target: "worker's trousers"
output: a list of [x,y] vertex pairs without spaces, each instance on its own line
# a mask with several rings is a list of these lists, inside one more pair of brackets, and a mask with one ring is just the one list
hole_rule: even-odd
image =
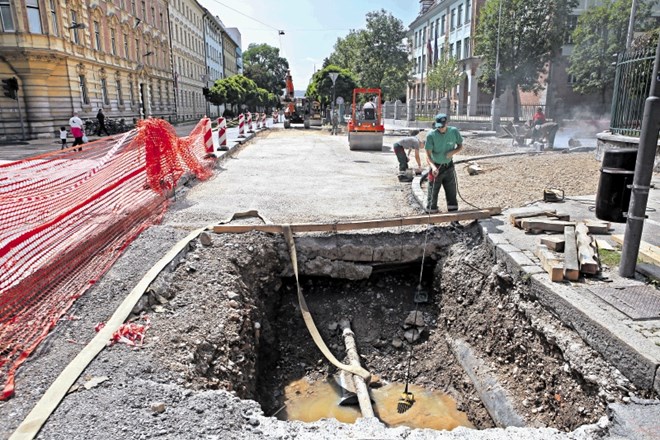
[[440,188],[443,187],[447,203],[447,209],[449,212],[458,210],[457,193],[457,183],[453,161],[448,164],[436,164],[439,170],[438,176],[433,176],[432,170],[428,175],[429,179],[427,197],[427,209],[432,210],[438,210],[438,197]]
[[396,156],[399,163],[399,171],[406,171],[408,168],[408,162],[409,158],[407,156],[403,147],[397,143],[396,142],[393,146],[393,150]]

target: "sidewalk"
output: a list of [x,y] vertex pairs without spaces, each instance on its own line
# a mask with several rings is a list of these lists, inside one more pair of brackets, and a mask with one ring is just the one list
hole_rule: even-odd
[[[14,144],[0,144],[0,164],[16,161],[35,156],[61,150],[61,142],[59,137],[44,139],[36,139],[25,141],[18,141]],[[232,148],[238,144],[250,139],[254,136],[254,133],[246,133],[244,138],[239,138],[238,133],[238,127],[227,128],[227,149]],[[192,122],[178,124],[174,126],[177,135],[181,137],[190,134],[191,130],[196,126],[197,122]],[[218,144],[217,129],[213,131],[214,146],[217,153],[220,153]],[[90,136],[88,142],[93,142],[104,137]],[[67,147],[71,147],[74,139],[70,138],[67,141]],[[114,138],[123,134],[120,133],[112,135]]]

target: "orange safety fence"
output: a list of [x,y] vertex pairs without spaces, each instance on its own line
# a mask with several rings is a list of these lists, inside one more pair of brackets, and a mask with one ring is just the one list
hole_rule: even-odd
[[140,122],[135,130],[83,145],[81,152],[72,147],[0,166],[0,311],[0,401],[13,396],[16,370],[35,349],[76,300],[107,271],[133,239],[147,227],[160,221],[168,205],[167,192],[173,188],[184,173],[191,172],[201,179],[211,177],[214,157],[206,154],[204,140],[211,128],[210,120],[204,117],[187,137],[178,138],[172,126],[161,119],[148,119]]

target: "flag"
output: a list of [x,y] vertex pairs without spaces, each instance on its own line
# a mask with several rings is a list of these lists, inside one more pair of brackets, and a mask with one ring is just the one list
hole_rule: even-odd
[[430,38],[427,41],[427,53],[428,65],[431,66],[432,66],[433,62],[433,50],[432,50]]
[[434,51],[434,63],[436,63],[438,59],[438,35],[437,28],[435,32]]

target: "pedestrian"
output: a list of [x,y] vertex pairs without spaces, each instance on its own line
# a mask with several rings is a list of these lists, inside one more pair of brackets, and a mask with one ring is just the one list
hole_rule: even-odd
[[412,181],[412,175],[407,173],[410,154],[414,151],[417,168],[414,170],[415,174],[421,174],[421,169],[420,148],[424,148],[425,144],[425,141],[418,138],[419,131],[413,130],[410,136],[402,138],[393,144],[393,150],[399,163],[399,181]]
[[333,135],[337,135],[338,133],[338,127],[339,119],[338,112],[339,111],[335,110],[332,113],[332,130],[331,134]]
[[[74,139],[72,146],[78,146],[83,144],[83,138],[84,134],[83,127],[83,121],[78,117],[78,112],[74,112],[73,116],[69,120],[70,130]],[[82,151],[82,147],[79,147],[77,151]]]
[[67,141],[67,131],[65,127],[61,125],[60,130],[61,149],[62,151],[65,147],[66,149]]
[[447,126],[448,118],[446,114],[441,113],[436,115],[434,125],[435,129],[428,133],[425,144],[425,150],[430,167],[426,210],[431,213],[438,211],[438,196],[440,187],[444,187],[447,206],[449,212],[458,210],[457,193],[457,183],[453,160],[453,156],[460,152],[463,147],[463,139],[457,127]]
[[109,134],[106,127],[105,126],[105,116],[101,107],[99,109],[96,117],[98,121],[98,128],[96,134],[98,136],[100,136],[102,131],[105,132],[106,136],[109,136]]

